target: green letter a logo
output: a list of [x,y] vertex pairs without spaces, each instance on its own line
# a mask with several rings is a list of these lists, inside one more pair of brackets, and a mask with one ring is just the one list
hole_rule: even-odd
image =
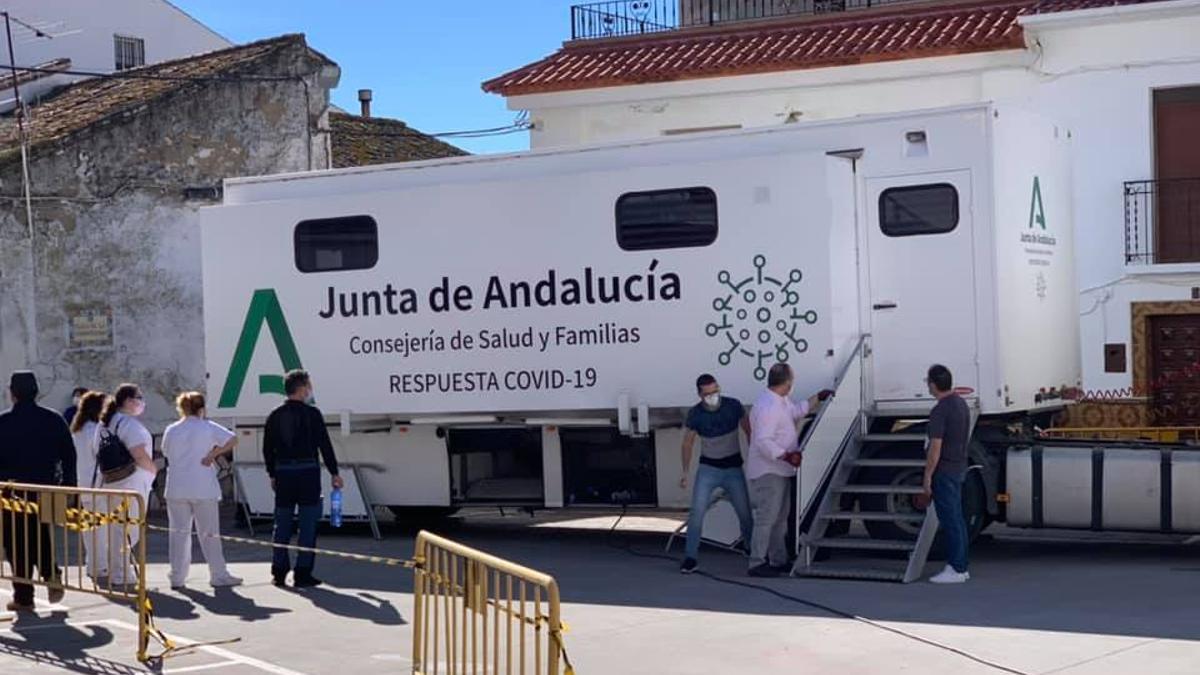
[[1036,174],[1034,178],[1028,229],[1032,229],[1036,223],[1044,230],[1046,229],[1046,222],[1039,178]]
[[[302,367],[299,355],[283,314],[276,292],[272,289],[261,289],[254,292],[223,390],[218,404],[218,408],[231,408],[237,405],[264,321],[269,328],[271,336],[285,372]],[[282,375],[260,375],[258,392],[284,394],[284,380]]]

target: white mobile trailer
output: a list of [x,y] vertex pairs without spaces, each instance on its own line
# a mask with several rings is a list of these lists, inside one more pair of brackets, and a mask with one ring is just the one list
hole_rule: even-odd
[[981,416],[1011,419],[1062,404],[1051,395],[1081,383],[1066,130],[1014,107],[983,105],[714,135],[226,181],[223,205],[205,210],[203,228],[205,340],[214,416],[234,418],[245,435],[238,459],[259,460],[255,427],[280,400],[280,374],[300,364],[314,375],[318,404],[342,432],[334,438],[343,459],[381,468],[364,476],[373,503],[398,507],[452,507],[475,502],[551,507],[589,504],[686,505],[678,456],[682,414],[696,399],[693,383],[699,373],[714,373],[726,394],[750,404],[762,389],[765,368],[781,358],[793,364],[798,395],[829,387],[863,335],[871,335],[865,398],[879,408],[929,408],[924,372],[932,362],[947,364]]

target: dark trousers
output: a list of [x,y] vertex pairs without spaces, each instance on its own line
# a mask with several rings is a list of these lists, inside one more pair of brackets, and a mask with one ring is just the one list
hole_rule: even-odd
[[[311,549],[316,546],[317,526],[322,514],[320,476],[320,468],[316,463],[296,465],[281,465],[276,467],[275,489],[274,542],[280,544],[289,544],[294,532],[297,513],[299,522],[297,545]],[[274,548],[272,574],[276,577],[284,577],[292,569],[289,551],[283,548]],[[316,556],[310,552],[300,552],[296,554],[295,569],[297,576],[311,575]]]
[[[5,556],[12,568],[14,577],[33,580],[34,568],[39,572],[42,580],[47,582],[60,579],[61,572],[55,565],[54,542],[50,525],[40,524],[37,515],[14,514],[10,511],[0,514],[3,519],[4,539],[3,543]],[[31,584],[13,581],[14,601],[19,604],[32,605],[34,601],[34,588]],[[31,496],[31,502],[37,499]]]
[[968,572],[968,533],[962,505],[962,494],[963,476],[939,471],[934,473],[932,480],[933,499],[943,536],[947,563],[957,572]]

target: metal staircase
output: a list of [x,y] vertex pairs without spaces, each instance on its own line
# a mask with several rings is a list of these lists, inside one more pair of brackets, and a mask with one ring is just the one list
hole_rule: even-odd
[[[917,509],[912,500],[921,493],[926,435],[905,431],[926,421],[932,403],[917,403],[887,410],[852,395],[870,391],[863,379],[870,370],[864,365],[871,355],[866,335],[837,379],[837,392],[831,401],[839,401],[844,410],[828,414],[825,405],[803,437],[805,460],[801,471],[814,472],[798,481],[797,558],[791,574],[798,576],[887,581],[909,583],[921,578],[938,526],[935,508]],[[972,407],[972,430],[977,415]]]

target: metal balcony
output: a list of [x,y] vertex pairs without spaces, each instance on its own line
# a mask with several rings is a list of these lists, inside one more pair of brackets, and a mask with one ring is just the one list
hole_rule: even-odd
[[1125,234],[1125,258],[1127,264],[1163,264],[1200,262],[1200,177],[1157,180],[1131,181],[1124,183]]
[[922,0],[610,0],[577,5],[571,8],[572,40],[582,40],[658,33],[693,27],[721,25],[731,23],[867,9],[881,6]]

